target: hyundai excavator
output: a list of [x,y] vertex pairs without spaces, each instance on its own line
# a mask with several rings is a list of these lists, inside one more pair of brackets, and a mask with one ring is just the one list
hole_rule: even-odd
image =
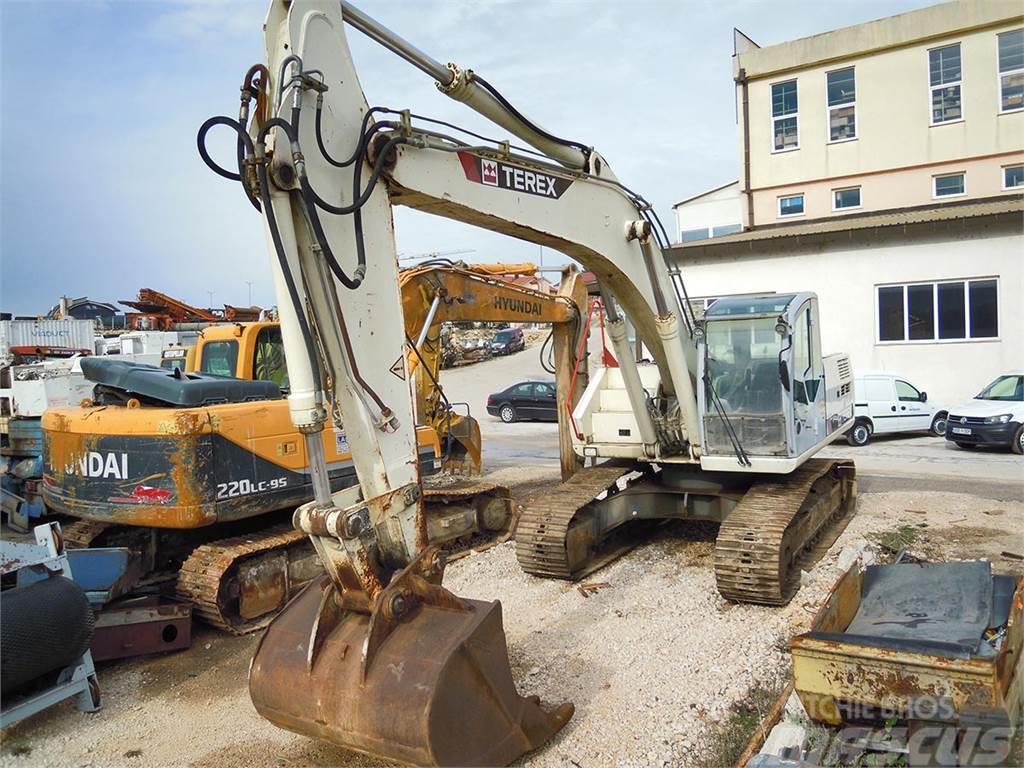
[[[569,579],[594,564],[626,520],[681,517],[722,520],[715,561],[719,590],[730,599],[779,604],[791,598],[795,564],[803,551],[852,505],[855,484],[852,464],[813,458],[853,422],[849,358],[821,353],[817,299],[810,293],[765,294],[719,301],[697,323],[682,284],[665,263],[667,237],[648,201],[621,182],[593,146],[545,131],[478,73],[432,58],[345,0],[272,0],[263,25],[267,59],[244,74],[237,117],[213,116],[200,127],[197,141],[203,161],[220,176],[235,180],[261,217],[268,242],[290,378],[289,411],[308,448],[315,497],[292,516],[295,528],[310,536],[325,568],[267,627],[250,665],[250,694],[259,713],[281,727],[391,760],[421,765],[503,765],[540,746],[562,728],[574,713],[570,702],[549,709],[517,692],[509,663],[499,603],[462,598],[443,587],[444,558],[425,533],[429,512],[415,450],[414,396],[403,368],[405,343],[391,207],[401,205],[509,235],[565,253],[597,277],[619,366],[592,377],[576,407],[561,403],[578,454],[593,461],[525,511],[517,536],[517,555],[527,571]],[[462,102],[530,147],[465,131],[450,122],[367,104],[347,43],[346,27],[358,30],[430,76],[443,94]],[[327,483],[320,434],[341,419],[348,436],[359,485],[335,493]],[[205,149],[207,133],[219,125],[236,132],[235,163],[224,168]],[[625,329],[628,318],[652,363],[643,364]]]
[[[280,326],[272,321],[215,325],[204,329],[186,369],[139,367],[98,358],[84,362],[84,371],[98,383],[92,404],[52,409],[44,415],[44,499],[50,509],[79,518],[63,530],[70,547],[125,546],[139,552],[146,585],[171,583],[178,597],[192,603],[197,614],[215,627],[238,634],[263,628],[282,605],[322,569],[306,537],[286,523],[291,510],[311,497],[305,444],[291,423],[281,393],[289,390]],[[537,322],[553,324],[552,332],[569,343],[577,337],[586,291],[577,271],[565,270],[560,296],[511,283],[500,276],[536,273],[533,264],[471,265],[435,262],[402,271],[401,282],[409,361],[417,395],[417,451],[423,471],[432,478],[426,491],[435,513],[428,523],[429,540],[463,550],[465,542],[500,539],[516,518],[508,488],[465,476],[481,471],[481,437],[477,421],[448,401],[440,384],[439,327],[444,321]],[[340,427],[320,433],[331,489],[351,486],[355,480],[345,430]]]

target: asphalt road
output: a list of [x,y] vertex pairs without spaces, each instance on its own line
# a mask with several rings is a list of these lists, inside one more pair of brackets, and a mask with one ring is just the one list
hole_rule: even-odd
[[[865,447],[853,448],[841,440],[825,449],[823,456],[855,459],[862,492],[901,491],[934,491],[965,492],[1002,500],[1024,500],[1024,458],[1000,449],[960,449],[947,440],[927,435],[914,435],[878,437]],[[553,423],[525,422],[506,424],[486,413],[486,396],[517,382],[533,379],[553,379],[540,365],[539,347],[531,347],[519,353],[444,372],[441,381],[451,402],[468,402],[473,415],[479,420],[484,443],[483,458],[485,471],[509,467],[558,466],[557,425]]]

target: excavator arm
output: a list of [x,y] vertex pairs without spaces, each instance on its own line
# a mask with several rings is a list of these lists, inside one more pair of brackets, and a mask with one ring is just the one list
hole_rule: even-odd
[[[558,138],[530,121],[482,78],[452,65],[445,68],[349,4],[324,0],[272,0],[265,22],[266,65],[254,66],[243,79],[238,118],[211,118],[199,131],[200,154],[220,175],[241,181],[252,204],[261,212],[268,243],[290,381],[289,407],[294,424],[306,436],[315,500],[295,511],[294,525],[311,537],[328,575],[301,594],[270,626],[253,660],[249,688],[258,711],[279,725],[370,753],[417,764],[505,764],[543,743],[571,717],[571,704],[549,711],[516,693],[509,668],[498,604],[461,599],[441,587],[444,559],[428,542],[415,439],[415,423],[391,207],[399,204],[507,234],[566,253],[598,277],[625,385],[648,455],[662,451],[619,306],[659,365],[663,395],[678,404],[674,433],[683,435],[683,460],[696,461],[699,440],[687,438],[687,427],[697,424],[690,346],[680,338],[681,307],[663,258],[650,206],[616,179],[604,159],[587,145]],[[536,148],[516,149],[507,142],[469,143],[426,119],[367,104],[344,36],[347,22],[435,77],[439,88]],[[331,421],[345,425],[359,486],[331,495],[319,433]],[[238,134],[237,169],[217,167],[204,148],[206,134],[215,125],[231,126]]]
[[[418,423],[432,425],[443,444],[451,444],[446,453],[446,468],[481,471],[481,442],[479,425],[470,415],[457,413],[445,396],[441,385],[442,351],[441,327],[444,322],[540,323],[551,324],[558,402],[569,402],[569,384],[573,359],[584,333],[582,312],[586,305],[586,288],[578,272],[573,267],[565,268],[558,294],[511,282],[507,277],[535,275],[538,270],[534,264],[478,265],[432,263],[402,271],[400,278],[403,310],[408,334],[407,370],[413,382]],[[559,408],[563,475],[571,474],[577,464],[568,431],[568,408]],[[577,399],[582,387],[573,390]]]

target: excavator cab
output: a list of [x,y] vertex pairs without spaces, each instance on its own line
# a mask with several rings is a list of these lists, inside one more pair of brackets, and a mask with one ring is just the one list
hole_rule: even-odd
[[720,299],[710,305],[695,331],[698,347],[698,390],[702,413],[702,443],[705,456],[735,456],[743,466],[743,457],[776,458],[788,462],[819,446],[837,423],[845,423],[852,413],[852,394],[849,385],[849,361],[842,355],[822,358],[817,296],[805,293],[747,295]]

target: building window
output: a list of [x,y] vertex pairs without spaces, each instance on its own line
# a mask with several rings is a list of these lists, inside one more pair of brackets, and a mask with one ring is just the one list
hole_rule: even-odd
[[1024,165],[1018,165],[1016,166],[1010,166],[1002,168],[1003,174],[1003,189],[1012,189],[1024,186]]
[[681,238],[682,242],[688,242],[706,239],[709,237],[709,228],[700,228],[698,229],[685,230],[681,232]]
[[993,278],[877,287],[878,342],[918,342],[997,338],[998,334],[997,280]]
[[855,105],[856,96],[854,68],[851,67],[827,73],[827,89],[829,141],[834,142],[842,141],[856,138]]
[[841,189],[833,190],[833,210],[852,209],[861,207],[861,190],[859,186],[853,188]]
[[712,237],[720,237],[742,231],[742,225],[738,224],[729,224],[727,225],[717,226],[712,229]]
[[778,198],[778,215],[782,217],[799,215],[804,213],[804,194],[786,196]]
[[1024,29],[1020,29],[998,35],[998,57],[1000,100],[1000,111],[1004,112],[1021,110],[1024,106]]
[[792,80],[784,82],[773,84],[771,90],[772,95],[773,151],[783,151],[798,148],[798,121],[797,80]]
[[933,177],[933,197],[938,198],[963,195],[966,191],[965,184],[965,173],[958,173],[956,174],[942,175]]
[[960,44],[929,50],[930,85],[931,95],[931,123],[936,124],[963,119],[961,97],[961,69]]

